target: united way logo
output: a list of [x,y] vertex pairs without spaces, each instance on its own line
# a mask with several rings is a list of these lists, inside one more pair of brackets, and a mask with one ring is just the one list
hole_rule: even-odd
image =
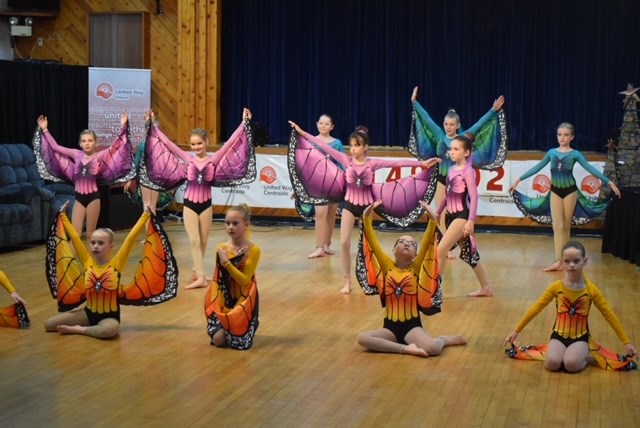
[[540,193],[545,193],[549,191],[551,186],[551,184],[550,180],[546,175],[540,174],[535,177],[533,181],[532,188]]
[[590,195],[597,196],[599,193],[601,186],[600,182],[595,176],[589,175],[582,180],[580,188],[582,191]]
[[260,171],[260,181],[264,182],[268,184],[273,184],[276,180],[277,179],[276,172],[271,166],[265,166],[267,167],[263,167]]
[[96,88],[96,96],[100,97],[106,100],[111,98],[112,97],[114,92],[113,88],[110,83],[103,82],[99,84],[98,84]]

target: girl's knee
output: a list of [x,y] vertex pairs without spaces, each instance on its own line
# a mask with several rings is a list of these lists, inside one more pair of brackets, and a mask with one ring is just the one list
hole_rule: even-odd
[[562,360],[550,359],[547,355],[547,359],[545,361],[544,367],[549,371],[555,372],[556,371],[560,370],[562,366]]

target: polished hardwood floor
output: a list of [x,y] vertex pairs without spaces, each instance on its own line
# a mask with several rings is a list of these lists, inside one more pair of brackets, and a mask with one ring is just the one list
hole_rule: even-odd
[[[442,313],[422,320],[431,335],[461,334],[469,338],[466,346],[446,348],[441,356],[428,358],[365,352],[354,340],[360,331],[381,327],[383,313],[377,297],[367,297],[357,288],[348,296],[338,294],[342,279],[339,254],[309,261],[305,257],[314,247],[313,229],[294,225],[254,225],[251,239],[263,249],[258,272],[261,323],[252,350],[238,351],[211,347],[206,333],[202,290],[183,290],[190,275],[190,257],[183,225],[174,221],[164,222],[181,268],[181,288],[176,299],[154,307],[123,307],[121,334],[111,341],[43,332],[43,321],[57,311],[44,277],[44,249],[41,245],[0,252],[0,265],[29,303],[30,330],[0,329],[0,427],[127,427],[248,426],[301,427],[329,426],[466,427],[585,427],[638,426],[640,413],[640,372],[614,373],[591,367],[578,374],[548,373],[540,362],[513,361],[504,356],[503,340],[528,307],[560,273],[544,273],[540,270],[553,259],[551,236],[480,232],[477,237],[482,259],[495,290],[494,298],[468,298],[465,294],[477,287],[472,271],[457,258],[448,264],[444,276],[445,301]],[[603,290],[636,345],[640,347],[640,275],[635,265],[600,252],[600,238],[584,237],[589,257],[587,274]],[[546,342],[555,316],[550,306],[519,335],[523,345]],[[589,320],[596,339],[621,352],[624,347],[596,309]],[[222,223],[214,221],[205,268],[212,272],[214,244],[226,238]],[[390,248],[399,231],[379,232],[383,245]],[[137,258],[133,255],[123,278],[130,278]],[[10,297],[0,294],[0,307],[10,304]],[[121,243],[125,232],[117,232],[117,241]]]

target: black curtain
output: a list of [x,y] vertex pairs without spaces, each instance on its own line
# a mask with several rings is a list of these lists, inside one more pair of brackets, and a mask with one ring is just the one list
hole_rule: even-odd
[[420,86],[419,99],[439,124],[450,107],[460,114],[463,127],[470,126],[491,107],[493,100],[502,93],[508,98],[506,108],[512,150],[545,150],[556,145],[555,131],[559,122],[572,122],[576,128],[576,149],[603,152],[606,140],[622,121],[622,96],[618,94],[630,81],[640,85],[640,56],[638,51],[640,0],[601,1],[499,0],[472,1],[462,0],[228,0],[222,2],[222,91],[223,139],[238,126],[243,105],[251,108],[257,121],[268,129],[272,143],[286,144],[290,131],[287,122],[290,118],[312,133],[316,131],[315,122],[322,112],[332,115],[336,124],[334,135],[345,142],[351,130],[360,123],[369,127],[373,145],[407,145],[411,110],[410,95],[414,86]]
[[37,125],[36,118],[42,114],[48,117],[50,130],[60,145],[77,148],[79,133],[88,126],[88,66],[71,66],[51,63],[35,62],[0,61],[0,143],[21,143],[30,144],[33,133]]

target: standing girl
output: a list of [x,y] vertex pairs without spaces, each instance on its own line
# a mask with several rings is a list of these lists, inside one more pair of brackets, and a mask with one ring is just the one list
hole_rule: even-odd
[[[569,147],[575,136],[574,125],[565,122],[559,125],[557,131],[557,138],[559,147],[549,150],[541,161],[517,179],[510,189],[514,198],[514,202],[523,213],[535,220],[544,224],[552,223],[555,249],[555,262],[543,270],[546,271],[557,271],[562,269],[562,248],[570,239],[570,230],[572,222],[576,224],[583,224],[601,215],[606,209],[608,203],[595,203],[583,196],[578,190],[573,173],[573,167],[577,163],[604,183],[609,185],[615,194],[620,198],[620,192],[616,184],[592,166],[579,151]],[[546,164],[550,164],[551,184],[550,191],[545,198],[530,198],[514,190],[520,181],[532,176],[540,171]]]
[[[435,195],[436,206],[440,205],[445,197],[446,182],[447,174],[454,162],[449,156],[453,138],[460,134],[467,133],[475,135],[481,133],[487,137],[476,143],[477,149],[482,149],[483,155],[474,160],[475,166],[484,169],[491,169],[502,165],[506,156],[507,147],[506,134],[506,121],[502,110],[505,103],[505,97],[501,95],[493,103],[492,108],[467,130],[462,130],[459,114],[451,108],[444,117],[442,128],[436,124],[425,109],[417,101],[418,87],[415,87],[411,97],[414,109],[414,119],[415,123],[412,127],[412,137],[409,144],[409,151],[420,159],[428,158],[435,155],[443,161],[439,164],[438,183]],[[440,228],[445,231],[446,225],[441,220]],[[449,258],[455,258],[450,253]]]
[[[306,257],[310,259],[334,254],[330,247],[332,236],[334,231],[337,211],[339,204],[336,202],[314,204],[315,218],[315,227],[316,249]],[[332,117],[326,114],[322,114],[316,123],[318,131],[316,138],[322,141],[335,150],[341,152],[343,151],[343,145],[341,141],[335,138],[330,134],[334,127],[334,123]]]
[[478,200],[475,172],[470,161],[474,138],[472,134],[454,136],[449,151],[449,158],[454,164],[447,172],[445,198],[438,207],[436,215],[439,219],[446,207],[445,223],[447,228],[438,245],[438,255],[440,272],[444,272],[447,259],[447,254],[456,244],[460,244],[462,260],[471,266],[480,284],[480,289],[467,295],[471,297],[487,297],[492,296],[493,292],[481,263],[474,236],[474,229]]
[[[193,263],[191,281],[185,288],[190,289],[206,287],[204,268],[204,260],[212,219],[212,200],[211,187],[229,185],[234,178],[243,179],[251,175],[247,171],[247,164],[252,162],[253,174],[248,180],[252,181],[255,177],[255,153],[247,132],[248,122],[252,116],[250,110],[246,108],[243,111],[243,122],[221,148],[210,156],[207,152],[209,140],[207,131],[200,128],[192,129],[189,139],[191,152],[183,151],[174,143],[153,123],[154,115],[151,111],[151,120],[150,133],[147,139],[144,171],[159,189],[167,190],[173,186],[158,186],[166,177],[163,171],[171,171],[180,180],[186,179],[186,190],[184,196],[184,223],[189,239]],[[172,155],[171,160],[164,151],[168,150]],[[147,183],[143,176],[143,184]]]
[[38,142],[34,141],[34,149],[39,160],[38,164],[44,166],[47,170],[39,170],[44,179],[65,180],[75,185],[75,201],[72,212],[72,223],[77,232],[81,234],[86,220],[86,234],[87,238],[92,235],[96,227],[100,212],[100,194],[98,188],[98,180],[103,180],[111,182],[129,180],[135,175],[131,145],[128,136],[128,116],[122,112],[120,120],[120,133],[117,139],[108,149],[97,151],[97,136],[94,131],[88,129],[81,132],[79,142],[81,150],[63,147],[58,144],[48,130],[48,120],[46,116],[39,116],[37,120],[39,129],[37,134],[40,138]]
[[207,319],[207,331],[211,338],[211,344],[218,347],[229,346],[236,349],[248,349],[252,346],[254,337],[259,324],[258,315],[258,294],[255,274],[260,256],[260,248],[249,240],[250,212],[249,207],[245,205],[228,208],[225,218],[226,231],[230,239],[216,247],[216,262],[213,279],[205,297],[205,315]]
[[332,149],[322,141],[311,136],[301,129],[296,123],[289,121],[289,123],[296,132],[304,138],[312,141],[339,162],[345,169],[344,178],[346,182],[346,192],[344,196],[344,207],[342,211],[340,229],[344,283],[340,292],[348,295],[351,291],[351,238],[356,218],[360,218],[366,207],[375,201],[372,189],[376,170],[384,168],[397,167],[415,167],[420,166],[427,169],[436,164],[439,160],[435,158],[424,161],[405,159],[392,160],[382,159],[373,159],[368,157],[369,140],[367,127],[359,126],[353,131],[349,138],[349,146],[350,156]]
[[[616,315],[597,286],[587,279],[583,273],[583,269],[587,262],[585,247],[579,242],[571,241],[564,245],[561,251],[562,258],[561,262],[564,273],[563,279],[554,282],[546,289],[542,295],[528,310],[513,331],[506,339],[506,344],[513,344],[519,334],[534,317],[542,311],[551,301],[555,299],[557,314],[545,358],[545,368],[550,371],[557,371],[563,368],[568,372],[579,372],[587,366],[587,359],[590,349],[589,343],[591,340],[588,319],[592,302],[614,330],[625,346],[628,354],[632,358],[638,355],[637,351]],[[596,353],[595,359],[599,364],[602,360]]]

